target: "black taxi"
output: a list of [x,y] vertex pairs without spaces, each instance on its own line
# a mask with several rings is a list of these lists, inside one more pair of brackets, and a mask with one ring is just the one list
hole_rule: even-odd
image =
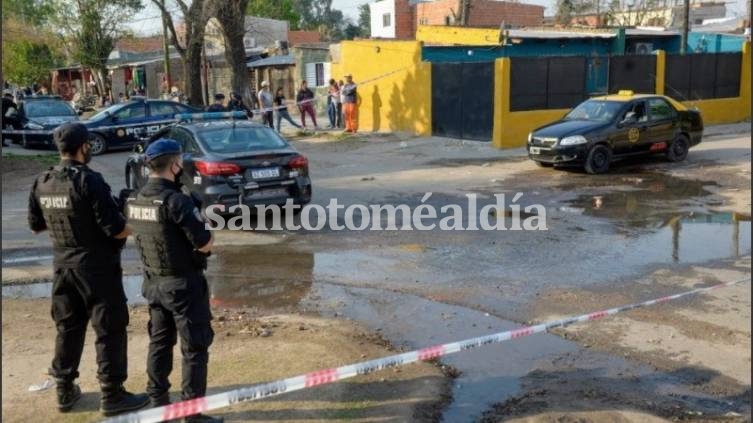
[[704,128],[700,112],[690,109],[671,98],[661,95],[636,94],[631,91],[621,91],[617,94],[592,98],[578,105],[560,120],[534,130],[528,135],[527,150],[529,158],[541,166],[582,166],[590,174],[606,173],[613,161],[632,156],[662,154],[670,161],[682,161],[687,157],[689,148],[701,142]]

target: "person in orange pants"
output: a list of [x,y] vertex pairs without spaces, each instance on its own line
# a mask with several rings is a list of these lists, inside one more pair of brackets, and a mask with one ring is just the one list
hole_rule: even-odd
[[346,74],[345,77],[346,78],[345,85],[341,88],[342,92],[342,99],[344,112],[345,128],[345,132],[353,133],[357,132],[358,126],[358,116],[357,93],[357,86],[353,81],[352,74]]

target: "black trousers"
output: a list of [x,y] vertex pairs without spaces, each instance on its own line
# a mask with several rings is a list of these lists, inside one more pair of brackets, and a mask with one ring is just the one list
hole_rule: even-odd
[[115,269],[105,269],[56,268],[51,295],[52,304],[51,312],[57,331],[55,346],[55,353],[50,371],[52,376],[70,383],[79,376],[78,370],[84,345],[87,325],[90,320],[96,336],[95,344],[98,367],[98,379],[102,384],[115,385],[124,382],[127,377],[127,337],[126,330],[129,320],[127,302],[122,283],[122,271],[119,266]]
[[263,124],[268,126],[273,129],[274,129],[273,116],[273,111],[264,111],[263,113],[262,111],[262,116]]
[[147,277],[144,282],[143,293],[149,304],[150,320],[148,326],[150,340],[147,363],[148,386],[147,391],[151,398],[158,399],[170,391],[169,375],[172,371],[173,349],[179,336],[181,340],[182,364],[182,399],[186,400],[204,396],[206,392],[207,378],[208,349],[214,339],[214,333],[211,327],[211,317],[207,281],[200,272],[183,277]]

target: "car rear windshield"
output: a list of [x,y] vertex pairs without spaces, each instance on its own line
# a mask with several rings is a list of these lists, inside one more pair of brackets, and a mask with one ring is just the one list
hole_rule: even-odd
[[53,116],[75,116],[76,112],[66,103],[62,101],[56,101],[52,100],[48,101],[44,100],[28,101],[24,106],[24,112],[27,117],[31,118]]
[[211,152],[221,154],[233,154],[264,150],[270,150],[288,147],[286,142],[272,129],[264,127],[224,127],[222,128],[210,128],[200,131],[198,136],[206,148]]
[[583,120],[603,122],[608,122],[613,120],[625,104],[624,102],[597,100],[587,100],[573,109],[565,116],[564,120]]

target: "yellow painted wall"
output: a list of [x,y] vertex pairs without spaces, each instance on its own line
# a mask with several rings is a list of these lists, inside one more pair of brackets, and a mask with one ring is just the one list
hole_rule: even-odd
[[428,44],[451,45],[455,44],[462,45],[499,45],[499,29],[455,27],[451,26],[431,26],[419,25],[416,32],[416,40]]
[[567,113],[568,109],[539,110],[511,112],[509,94],[504,94],[510,92],[510,70],[511,62],[509,58],[500,58],[495,61],[495,94],[494,123],[492,141],[493,146],[499,148],[515,148],[525,146],[529,132],[536,128],[559,119]]
[[331,69],[332,77],[339,80],[346,73],[352,73],[354,80],[358,85],[359,104],[359,131],[403,131],[421,135],[431,135],[431,64],[421,62],[421,42],[410,41],[358,40],[358,41],[342,41],[339,63],[333,63]]

